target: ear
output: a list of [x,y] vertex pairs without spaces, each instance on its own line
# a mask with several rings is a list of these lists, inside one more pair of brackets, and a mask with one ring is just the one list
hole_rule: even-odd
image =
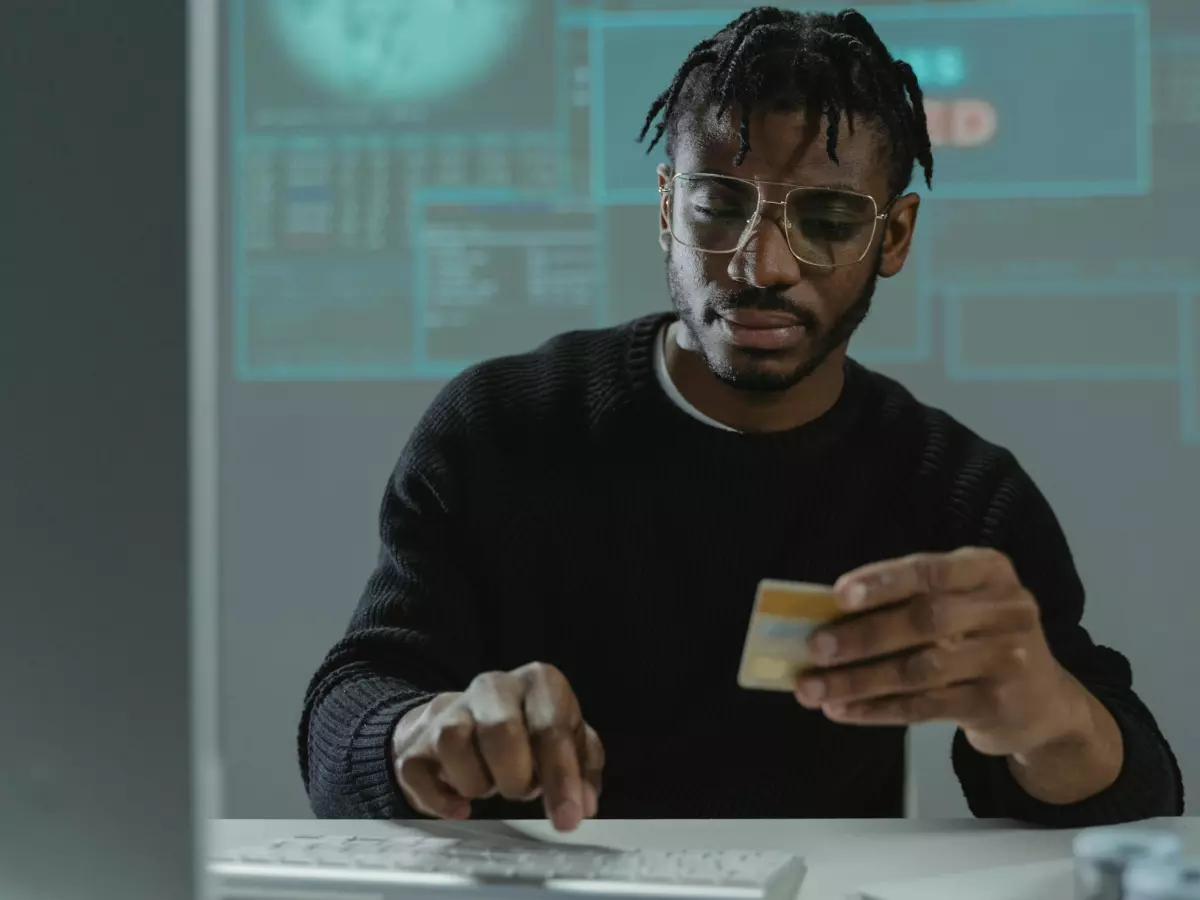
[[899,274],[908,258],[908,251],[912,246],[912,236],[917,228],[917,213],[920,209],[920,193],[907,193],[900,197],[896,198],[886,220],[883,220],[883,255],[880,261],[880,275],[886,279]]
[[668,222],[668,208],[669,196],[660,192],[668,186],[674,173],[671,166],[665,163],[657,165],[658,187],[660,191],[659,216],[659,244],[664,253],[669,251],[671,237]]
[[893,277],[902,271],[911,247],[920,205],[920,196],[914,192],[899,197],[895,200],[887,217],[884,221],[883,247],[879,273],[884,278]]

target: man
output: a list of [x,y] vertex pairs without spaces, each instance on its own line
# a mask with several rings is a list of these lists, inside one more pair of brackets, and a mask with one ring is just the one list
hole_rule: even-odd
[[[1118,653],[1095,645],[1081,626],[1083,591],[1063,535],[1045,499],[1011,455],[847,358],[847,342],[868,311],[877,281],[900,272],[912,241],[920,199],[907,191],[915,162],[931,181],[933,164],[920,90],[911,68],[893,58],[861,14],[805,15],[759,7],[697,46],[650,111],[643,136],[661,113],[652,145],[665,135],[670,166],[659,167],[660,235],[675,314],[557,338],[534,352],[478,365],[446,387],[412,435],[382,500],[382,553],[348,630],[311,681],[300,733],[300,762],[314,811],[328,817],[521,817],[544,812],[563,830],[588,817],[873,817],[902,815],[905,726],[930,719],[956,722],[953,765],[974,814],[1076,827],[1182,813],[1179,769],[1151,714],[1132,692],[1129,665]],[[813,636],[816,668],[798,678],[795,696],[741,690],[735,678],[756,584],[765,577],[834,584],[848,617]]]

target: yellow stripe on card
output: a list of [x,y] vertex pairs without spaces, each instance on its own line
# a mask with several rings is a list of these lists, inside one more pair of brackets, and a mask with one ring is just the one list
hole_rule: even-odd
[[815,586],[791,585],[785,582],[762,582],[759,587],[757,614],[822,621],[827,621],[838,617],[841,613],[837,606],[836,597],[830,590]]

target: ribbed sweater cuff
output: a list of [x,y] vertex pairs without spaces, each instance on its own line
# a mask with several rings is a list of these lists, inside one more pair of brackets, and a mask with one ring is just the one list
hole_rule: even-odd
[[[1050,804],[1032,797],[1018,784],[1004,757],[983,757],[970,747],[961,731],[955,735],[956,753],[973,754],[979,757],[979,779],[973,787],[964,779],[964,787],[976,815],[1010,818],[1041,826],[1056,828],[1077,828],[1124,823],[1155,817],[1180,815],[1182,808],[1182,790],[1174,760],[1160,736],[1119,701],[1110,699],[1097,690],[1096,695],[1112,714],[1121,732],[1123,743],[1123,765],[1118,777],[1110,786],[1094,796],[1073,804]],[[986,794],[991,802],[977,803],[981,793]]]
[[[410,710],[432,699],[433,694],[419,693],[403,682],[370,676],[342,684],[323,699],[310,727],[309,740],[309,792],[318,815],[325,817],[386,818],[417,817],[404,801],[389,762],[388,743],[390,735],[399,719]],[[317,803],[317,795],[322,795],[324,802]],[[342,794],[341,802],[333,798]]]

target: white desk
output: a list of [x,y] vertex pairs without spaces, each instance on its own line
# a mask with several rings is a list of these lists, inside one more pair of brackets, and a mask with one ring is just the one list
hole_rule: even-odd
[[[560,836],[545,822],[477,823],[480,830],[514,828],[535,838],[627,848],[666,849],[733,849],[780,850],[804,857],[809,870],[799,900],[842,900],[869,885],[1027,863],[1062,861],[1065,872],[1074,832],[1020,828],[1008,822],[965,820],[763,820],[729,821],[602,820],[586,822],[572,835]],[[389,825],[384,821],[215,820],[210,839],[214,850],[265,842],[277,838],[311,834],[387,836]],[[1167,819],[1146,824],[1180,833],[1188,853],[1200,854],[1200,819]]]

